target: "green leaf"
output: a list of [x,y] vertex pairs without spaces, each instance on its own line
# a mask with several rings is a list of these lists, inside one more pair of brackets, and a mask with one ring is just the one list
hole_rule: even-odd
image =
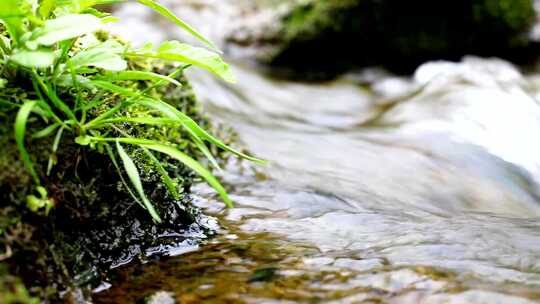
[[42,186],[38,186],[37,188],[36,186],[36,191],[40,194],[39,198],[34,195],[31,195],[27,196],[27,207],[33,212],[38,212],[39,209],[45,208],[45,214],[47,215],[54,206],[54,200],[48,198],[48,194],[46,189]]
[[[97,13],[91,13],[101,18],[103,24],[114,23],[115,23],[120,21],[120,19],[114,16],[107,15],[103,14],[100,16],[97,15]],[[98,11],[96,10],[96,12],[100,12]]]
[[197,147],[210,162],[213,167],[220,171],[222,170],[217,161],[208,148],[202,139],[197,136],[192,136],[194,142]]
[[55,11],[54,11],[56,15],[63,15],[71,13],[78,13],[86,10],[94,6],[102,4],[112,4],[117,3],[126,2],[126,0],[56,0],[56,7]]
[[40,5],[38,11],[42,19],[47,19],[50,15],[56,4],[56,0],[42,0],[40,3]]
[[101,68],[105,70],[112,71],[121,71],[127,69],[127,62],[120,56],[116,54],[106,52],[102,52],[94,50],[88,51],[82,51],[72,58],[73,63],[75,68],[85,66],[91,66]]
[[161,223],[161,219],[151,203],[145,194],[138,170],[133,161],[125,151],[120,144],[120,141],[116,141],[117,150],[122,161],[127,174],[131,182],[149,213],[156,222]]
[[[67,87],[74,87],[76,84],[72,81],[74,80],[72,76],[73,75],[69,75],[66,74],[58,76],[55,82],[56,86]],[[91,83],[91,81],[87,78],[83,76],[79,75],[75,75],[75,80],[77,83],[79,85],[89,89],[93,89],[95,88]]]
[[94,127],[97,127],[109,124],[122,123],[134,123],[152,125],[178,125],[178,121],[173,119],[153,117],[116,117],[114,118],[101,120],[100,122],[94,125]]
[[47,84],[41,76],[36,72],[32,70],[32,75],[34,79],[39,85],[43,91],[54,105],[56,107],[66,114],[71,120],[75,121],[77,120],[73,112],[69,106],[65,103],[60,98],[57,94],[57,92],[51,85]]
[[107,40],[107,41],[93,45],[87,48],[87,50],[95,50],[116,54],[121,54],[126,50],[126,46],[115,40]]
[[36,139],[43,138],[47,137],[53,134],[56,129],[62,125],[59,123],[54,123],[41,130],[37,132],[32,135],[32,138]]
[[221,170],[217,162],[204,143],[198,133],[198,129],[201,129],[196,122],[183,113],[172,106],[160,100],[153,99],[149,98],[137,99],[135,103],[157,110],[167,117],[174,120],[178,123],[182,125],[189,134],[199,150],[207,157],[211,164],[219,170]]
[[65,127],[61,127],[58,131],[53,142],[51,153],[49,157],[46,175],[49,176],[53,166],[55,164],[56,160],[56,153],[58,149],[63,132],[64,128]]
[[13,40],[15,44],[17,43],[24,32],[24,20],[27,14],[31,12],[31,6],[29,2],[25,0],[0,0],[0,19],[6,27],[8,32]]
[[124,71],[127,67],[127,63],[120,55],[126,48],[114,40],[110,40],[79,52],[70,59],[75,69],[82,67],[91,66],[100,68],[111,71]]
[[202,42],[215,51],[220,52],[218,48],[208,39],[201,34],[188,24],[180,19],[176,16],[167,8],[156,2],[152,0],[136,0],[140,3],[154,10],[160,14],[173,22],[188,32],[200,41]]
[[88,146],[91,142],[91,138],[88,136],[79,136],[75,138],[75,142],[79,145],[84,146]]
[[163,43],[156,51],[140,50],[133,52],[125,53],[129,56],[140,56],[180,62],[191,64],[207,70],[213,73],[225,81],[232,83],[236,82],[236,78],[232,73],[228,64],[224,62],[222,58],[216,53],[200,48],[176,41],[169,41]]
[[105,149],[111,160],[114,166],[117,171],[123,185],[133,199],[143,208],[146,208],[143,204],[128,185],[122,173],[122,171],[119,166],[115,156],[109,144],[105,144]]
[[100,80],[113,81],[138,80],[151,81],[165,81],[181,87],[181,83],[174,79],[170,77],[163,75],[151,72],[139,71],[123,71],[118,73],[112,73],[98,78],[96,78]]
[[6,106],[10,108],[18,108],[20,105],[16,103],[12,102],[2,98],[0,98],[0,106]]
[[90,14],[69,14],[55,19],[47,20],[42,28],[39,28],[34,31],[28,43],[33,44],[35,43],[41,45],[50,46],[58,42],[79,37],[85,34],[92,33],[101,28],[102,24],[100,19]]
[[35,183],[39,185],[40,181],[36,171],[28,153],[25,147],[25,135],[26,127],[29,116],[37,102],[35,101],[26,101],[21,107],[18,112],[16,118],[14,127],[15,131],[15,139],[22,159],[27,169],[30,173]]
[[50,50],[36,50],[16,49],[13,54],[10,58],[10,60],[22,66],[30,68],[45,68],[49,67],[53,65],[56,58],[56,56],[54,52]]

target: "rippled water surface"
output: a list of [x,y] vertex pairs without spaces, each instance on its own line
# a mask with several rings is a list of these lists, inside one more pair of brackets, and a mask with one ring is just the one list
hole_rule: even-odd
[[[162,260],[118,269],[114,274],[113,287],[94,296],[97,303],[131,302],[152,296],[158,304],[175,299],[180,303],[217,302],[253,302],[426,303],[537,303],[540,299],[540,208],[538,186],[540,179],[540,109],[539,105],[540,77],[534,75],[524,76],[510,64],[496,59],[465,58],[461,63],[432,62],[422,65],[413,77],[397,77],[371,69],[345,76],[333,82],[309,84],[272,80],[242,63],[233,65],[239,83],[230,86],[201,71],[191,71],[190,78],[199,97],[213,117],[234,127],[250,151],[270,161],[269,166],[261,167],[232,163],[223,178],[237,204],[234,209],[226,210],[211,190],[201,185],[194,190],[201,195],[197,203],[222,221],[223,231],[217,238],[196,251]],[[176,9],[205,26],[220,5],[212,1],[191,1]],[[136,12],[124,9],[124,15],[138,16]],[[205,29],[209,34],[216,31],[216,27]]]

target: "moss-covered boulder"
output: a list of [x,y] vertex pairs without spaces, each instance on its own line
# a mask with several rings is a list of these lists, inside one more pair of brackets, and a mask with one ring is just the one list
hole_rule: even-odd
[[249,44],[261,47],[266,51],[259,53],[259,60],[277,67],[287,67],[299,71],[315,71],[335,72],[343,70],[353,65],[383,65],[402,71],[409,71],[421,63],[433,59],[457,59],[466,54],[473,54],[487,56],[500,56],[516,60],[523,59],[529,45],[527,34],[535,20],[535,13],[532,0],[444,0],[440,1],[426,0],[400,1],[380,0],[299,0],[293,5],[282,2],[282,12],[278,18],[278,26],[268,25],[267,29],[259,32],[264,34],[253,37],[249,35],[233,35],[230,40],[237,43]]
[[[36,189],[31,177],[23,163],[13,135],[13,126],[17,108],[0,103],[0,198],[0,270],[14,275],[12,291],[0,290],[0,297],[26,296],[15,276],[21,277],[31,294],[45,300],[58,301],[59,292],[68,288],[92,286],[106,279],[108,269],[156,253],[165,253],[171,248],[196,246],[217,228],[213,219],[206,217],[191,205],[190,187],[196,178],[195,174],[181,163],[162,155],[156,155],[174,181],[180,196],[174,198],[163,184],[161,175],[148,163],[152,160],[141,151],[124,147],[139,169],[145,191],[154,204],[163,222],[157,224],[145,209],[137,203],[127,191],[115,165],[104,151],[94,150],[75,144],[74,138],[62,137],[58,150],[53,156],[53,167],[47,174],[54,136],[38,139],[27,137],[26,145],[33,162],[54,207],[48,211],[44,208],[32,211],[27,199]],[[202,113],[189,84],[181,74],[177,79],[182,84],[181,88],[171,84],[152,89],[149,93],[182,111],[207,130],[215,130],[208,120]],[[118,126],[117,131],[132,136],[141,136],[140,132],[145,132],[145,138],[178,144],[187,154],[203,162],[204,156],[188,138],[188,133],[177,126],[148,128],[134,124],[126,123]],[[94,117],[111,108],[118,95],[101,96],[102,100],[110,99],[89,113]],[[30,97],[22,88],[7,88],[0,90],[0,95],[19,96],[24,99]],[[27,133],[31,134],[43,128],[44,123],[36,118],[28,122]],[[148,109],[133,106],[125,110],[135,118],[140,110],[146,113]],[[134,85],[144,89],[152,84],[145,81],[134,81],[126,86]],[[218,161],[225,161],[225,156],[212,146]],[[69,89],[62,97],[69,99]],[[156,67],[143,66],[144,70]],[[231,136],[224,141],[230,144]],[[221,128],[224,135],[229,130]]]

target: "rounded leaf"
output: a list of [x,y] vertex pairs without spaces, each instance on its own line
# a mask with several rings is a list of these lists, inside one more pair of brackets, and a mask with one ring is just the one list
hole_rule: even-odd
[[50,46],[58,42],[74,38],[76,38],[85,34],[92,33],[101,28],[102,24],[101,20],[97,17],[89,14],[70,14],[58,18],[46,21],[44,26],[34,32],[32,39],[41,45]]

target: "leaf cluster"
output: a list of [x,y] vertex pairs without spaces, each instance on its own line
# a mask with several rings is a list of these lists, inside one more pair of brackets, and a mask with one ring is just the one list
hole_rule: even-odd
[[[227,82],[234,82],[235,78],[214,45],[207,39],[165,7],[152,0],[134,0],[153,10],[199,39],[207,48],[197,47],[177,41],[167,41],[156,47],[150,44],[135,48],[101,32],[103,25],[117,20],[113,15],[96,10],[96,5],[118,3],[128,0],[1,0],[0,5],[0,22],[3,27],[0,36],[0,91],[15,86],[27,86],[31,93],[22,99],[15,96],[0,99],[0,106],[16,108],[14,134],[21,158],[34,181],[40,197],[30,196],[27,203],[34,209],[43,207],[48,210],[55,201],[48,199],[46,190],[25,145],[32,139],[49,137],[53,138],[46,175],[57,162],[55,155],[64,138],[74,138],[75,143],[85,148],[97,150],[107,154],[116,168],[125,188],[141,206],[145,208],[156,222],[161,222],[160,217],[143,189],[139,169],[124,147],[139,150],[146,155],[162,178],[171,195],[178,196],[176,186],[157,155],[164,155],[180,162],[197,173],[215,189],[229,207],[233,204],[220,183],[206,167],[184,152],[177,144],[169,142],[159,142],[151,138],[132,136],[122,130],[121,125],[130,124],[151,127],[175,127],[184,129],[190,140],[215,167],[219,167],[207,144],[214,145],[239,157],[257,162],[263,162],[228,146],[202,128],[191,118],[175,107],[151,94],[152,90],[167,84],[182,86],[175,78],[187,67],[194,66],[207,70]],[[130,63],[138,60],[148,60],[175,64],[176,69],[166,76]],[[44,122],[44,128],[28,136],[26,129],[32,115]],[[129,111],[133,106],[148,109],[145,115],[131,116]],[[143,81],[152,84],[144,88],[126,84]],[[110,102],[110,96],[114,96],[114,103]],[[105,111],[95,111],[105,106]]]

